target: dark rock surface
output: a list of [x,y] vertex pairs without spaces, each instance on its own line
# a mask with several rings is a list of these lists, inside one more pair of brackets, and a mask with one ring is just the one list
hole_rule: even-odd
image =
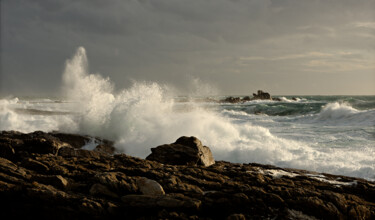
[[207,146],[203,146],[200,140],[195,137],[180,137],[175,143],[162,145],[155,148],[151,148],[152,153],[145,159],[155,161],[165,164],[176,165],[198,165],[209,166],[215,163],[215,161],[210,150]]
[[269,93],[265,92],[261,91],[263,90],[259,90],[258,89],[257,94],[253,93],[253,99],[269,100],[272,100],[271,95]]
[[242,103],[247,101],[260,100],[266,100],[281,101],[281,99],[279,98],[272,98],[270,94],[267,92],[263,92],[262,90],[258,90],[257,93],[253,93],[253,97],[246,96],[244,97],[228,97],[220,101],[220,102],[237,103]]
[[[293,169],[284,169],[268,165],[252,164],[237,164],[219,161],[208,167],[196,165],[170,165],[148,160],[141,159],[122,154],[113,154],[101,151],[88,151],[73,147],[61,138],[48,133],[38,132],[27,134],[16,132],[1,132],[0,137],[0,196],[1,200],[0,219],[32,218],[51,219],[204,219],[375,219],[375,183],[357,178],[316,173]],[[162,191],[166,193],[155,193],[142,189],[145,185]]]

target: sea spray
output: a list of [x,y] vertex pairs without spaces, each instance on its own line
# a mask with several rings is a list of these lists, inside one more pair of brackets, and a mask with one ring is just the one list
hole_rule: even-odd
[[81,114],[75,122],[74,128],[78,128],[76,132],[85,133],[115,140],[117,148],[121,151],[135,156],[144,157],[150,153],[150,148],[165,143],[170,143],[182,135],[197,136],[213,149],[214,154],[219,159],[224,159],[239,162],[282,162],[294,160],[298,161],[299,155],[292,152],[311,151],[308,146],[294,141],[286,140],[275,137],[265,127],[253,126],[249,123],[239,125],[217,113],[201,108],[192,102],[184,111],[171,99],[166,99],[163,88],[155,83],[134,83],[133,86],[118,93],[113,93],[113,87],[109,80],[97,75],[87,73],[87,59],[84,48],[79,48],[75,56],[67,62],[63,77],[65,91],[69,99],[78,101],[77,106]]
[[13,98],[15,99],[1,99],[0,102],[0,129],[3,130],[11,128],[16,128],[14,129],[20,128],[25,126],[23,122],[18,119],[18,115],[13,111],[12,112],[11,106],[17,103],[18,102],[18,98]]
[[[80,47],[74,56],[66,62],[66,67],[63,76],[63,90],[65,99],[56,101],[42,99],[31,102],[24,99],[4,99],[0,101],[0,129],[5,130],[18,130],[22,132],[31,132],[37,130],[50,131],[57,130],[74,133],[86,134],[114,140],[118,151],[143,158],[150,153],[150,148],[162,144],[174,142],[179,136],[196,136],[206,145],[210,147],[216,160],[246,163],[254,162],[279,166],[298,168],[330,173],[355,176],[374,180],[375,166],[373,157],[374,153],[374,105],[373,98],[361,97],[350,100],[350,104],[342,104],[341,97],[307,97],[301,97],[295,101],[289,96],[282,102],[266,101],[259,101],[234,104],[227,104],[200,98],[198,103],[188,97],[177,98],[168,92],[172,90],[153,82],[134,82],[132,86],[119,92],[114,92],[114,86],[110,79],[97,74],[90,74],[85,49]],[[54,111],[65,111],[71,113],[66,115],[46,115],[20,114],[15,110],[20,109],[46,109]],[[356,106],[362,106],[361,110]]]
[[28,106],[34,106],[32,110],[35,110],[35,104],[31,104],[27,101],[22,101],[18,98],[12,98],[8,99],[0,99],[0,130],[14,130],[24,132],[32,132],[38,130],[50,131],[59,129],[60,124],[66,123],[71,125],[71,117],[68,115],[52,115],[48,117],[42,114],[28,114],[29,109]]
[[179,136],[196,136],[211,148],[216,159],[237,162],[254,162],[272,164],[290,167],[337,172],[347,169],[346,171],[358,169],[358,160],[364,155],[354,155],[351,159],[355,164],[347,168],[344,161],[347,159],[341,151],[336,153],[320,151],[310,147],[307,143],[278,137],[272,134],[269,129],[261,126],[256,126],[248,121],[240,122],[217,112],[200,107],[195,102],[183,103],[176,103],[165,94],[165,90],[156,83],[135,83],[129,88],[115,94],[112,85],[109,80],[98,75],[92,75],[87,72],[87,60],[84,49],[80,48],[72,59],[67,62],[67,67],[64,73],[65,90],[71,100],[79,100],[80,117],[75,121],[76,125],[71,127],[79,128],[75,132],[85,133],[115,140],[119,151],[135,156],[145,158],[150,152],[150,148],[161,144],[174,142]]
[[104,78],[98,74],[88,74],[88,63],[85,49],[83,47],[79,47],[76,53],[72,59],[67,61],[65,70],[63,74],[63,90],[67,99],[76,103],[75,110],[81,113],[83,117],[79,117],[78,128],[81,131],[96,135],[100,135],[98,132],[99,127],[105,126],[109,119],[108,117],[113,107],[113,102],[116,100],[113,94],[113,87],[108,78]]

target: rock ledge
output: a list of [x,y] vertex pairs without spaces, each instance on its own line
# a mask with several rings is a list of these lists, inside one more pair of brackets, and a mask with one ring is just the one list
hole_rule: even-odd
[[[137,158],[122,154],[112,154],[105,151],[90,151],[72,147],[72,143],[65,142],[64,138],[41,132],[26,134],[15,132],[0,132],[0,196],[2,203],[0,210],[0,219],[21,218],[66,219],[106,219],[110,218],[119,219],[375,219],[375,183],[357,178],[316,173],[293,169],[284,169],[268,165],[252,164],[238,164],[220,161],[207,167],[200,165],[171,165]],[[64,148],[78,149],[80,153],[66,153]],[[192,141],[198,146],[197,140]],[[182,143],[177,140],[174,144]]]

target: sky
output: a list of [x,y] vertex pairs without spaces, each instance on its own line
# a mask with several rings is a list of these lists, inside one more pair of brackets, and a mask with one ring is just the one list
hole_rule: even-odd
[[127,0],[1,0],[0,95],[57,95],[61,91],[62,77],[66,60],[71,58],[80,45],[86,49],[89,62],[89,73],[98,73],[114,82],[117,89],[127,88],[134,82],[155,82],[175,88],[182,94],[191,93],[194,86],[202,87],[202,95],[249,95],[260,89],[276,95],[375,95],[375,0]]

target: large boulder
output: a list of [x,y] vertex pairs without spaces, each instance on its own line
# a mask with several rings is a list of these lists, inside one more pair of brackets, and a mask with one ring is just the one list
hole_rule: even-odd
[[137,180],[137,184],[139,189],[143,195],[165,195],[165,193],[162,186],[157,182],[154,180],[149,179],[144,177],[142,177]]
[[184,136],[177,139],[175,143],[162,145],[151,149],[152,153],[145,159],[155,161],[165,164],[178,165],[198,165],[209,166],[215,163],[215,161],[210,150],[207,146],[203,146],[200,140],[195,137],[188,137]]

